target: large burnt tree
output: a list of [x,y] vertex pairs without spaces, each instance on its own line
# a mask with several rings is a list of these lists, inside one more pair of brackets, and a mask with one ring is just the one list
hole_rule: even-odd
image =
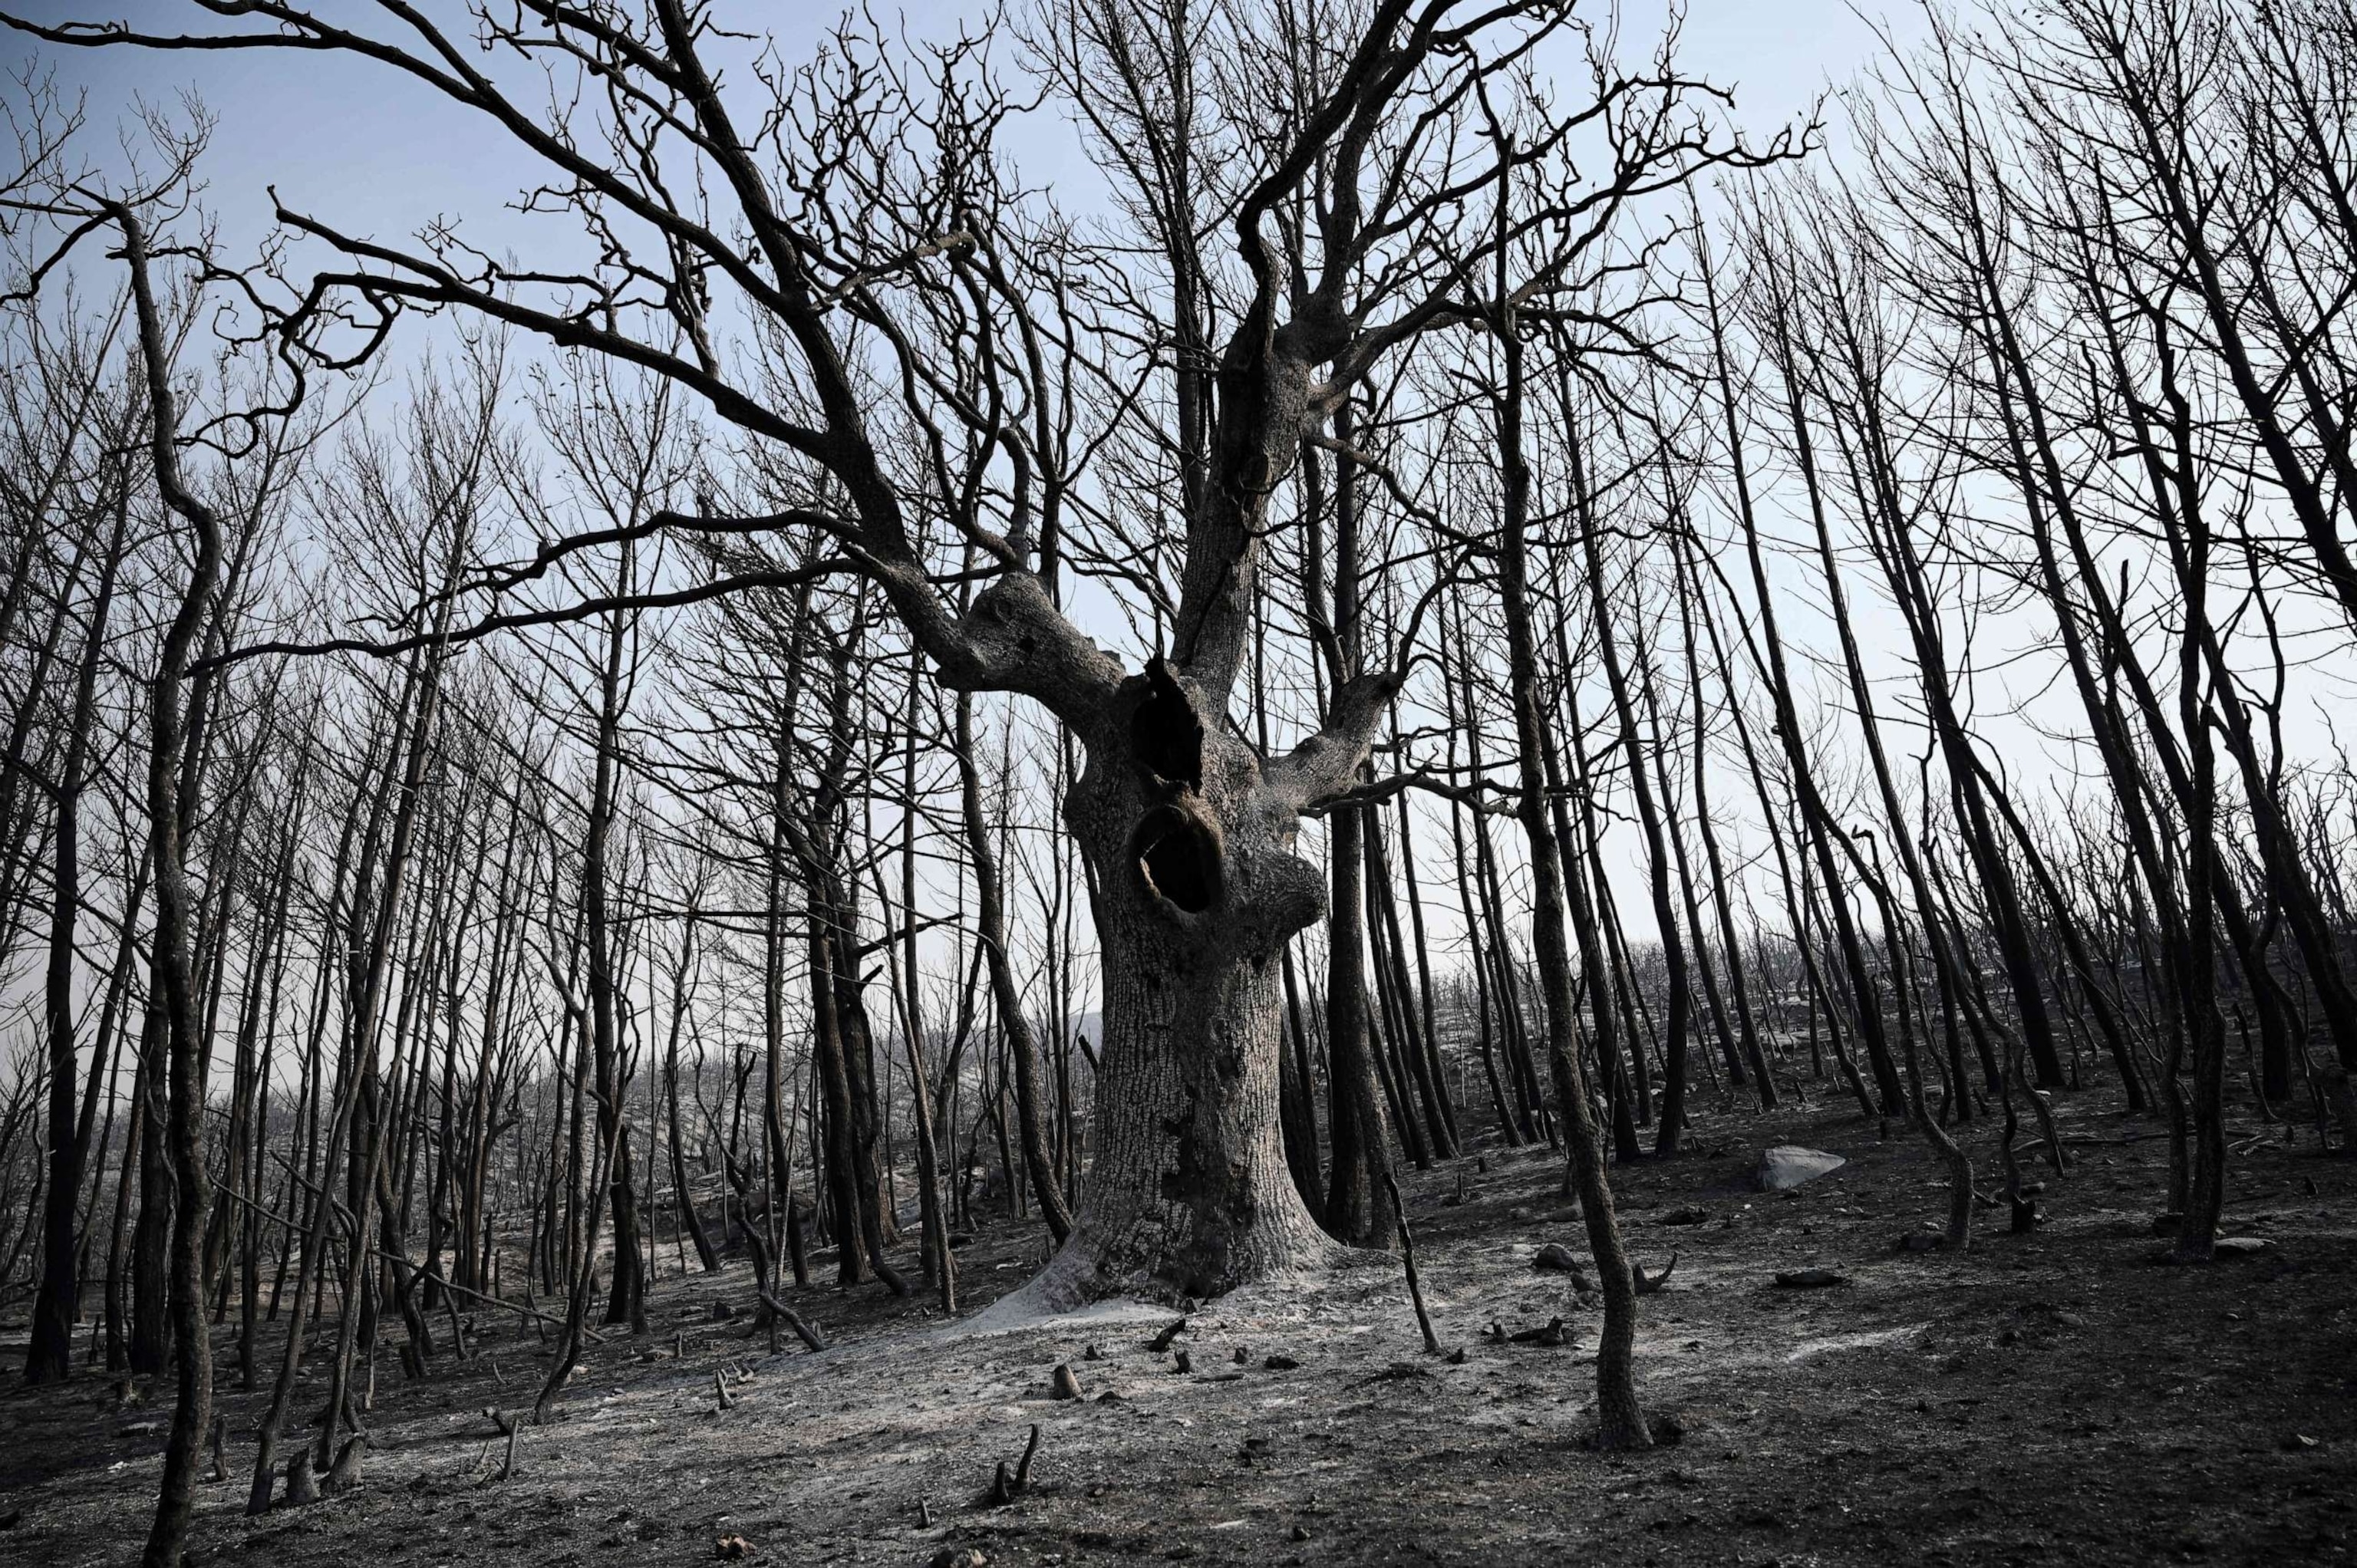
[[[1232,719],[1276,491],[1368,372],[1434,332],[1482,330],[1476,295],[1497,244],[1517,238],[1483,216],[1501,160],[1598,159],[1566,220],[1609,231],[1622,209],[1728,155],[1704,115],[1713,97],[1656,59],[1624,75],[1593,50],[1571,113],[1544,102],[1523,67],[1586,35],[1560,0],[1363,0],[1321,18],[1277,3],[1204,38],[1233,97],[1214,200],[1176,209],[1181,250],[1215,249],[1232,263],[1188,263],[1179,329],[1142,350],[1118,329],[1095,334],[1051,225],[1006,173],[993,138],[1011,110],[971,43],[910,58],[846,30],[791,71],[690,0],[531,0],[472,12],[468,37],[400,0],[321,12],[285,0],[193,0],[190,33],[88,21],[11,24],[58,44],[359,55],[474,113],[546,167],[526,212],[577,221],[544,255],[498,263],[443,225],[403,247],[285,207],[282,274],[245,281],[289,365],[312,377],[360,363],[414,314],[457,313],[643,368],[699,396],[796,503],[762,516],[679,515],[551,542],[530,567],[487,579],[507,586],[625,532],[818,539],[791,569],[722,570],[653,604],[841,574],[867,578],[949,687],[1023,693],[1047,707],[1087,751],[1064,813],[1092,868],[1105,986],[1096,1154],[1072,1234],[1040,1286],[1059,1303],[1123,1287],[1203,1294],[1327,1258],[1333,1249],[1287,1176],[1278,1121],[1279,953],[1326,906],[1321,876],[1294,849],[1301,814],[1353,790],[1424,618],[1408,612],[1291,750],[1265,755]],[[1178,384],[1185,473],[1158,527],[1157,553],[1177,564],[1158,655],[1136,671],[1097,645],[1064,610],[1060,570],[1072,556],[1068,399],[1076,381],[1118,388],[1121,357],[1138,352]],[[1525,102],[1538,130],[1507,144],[1474,135],[1482,92]],[[1536,279],[1524,303],[1595,280]],[[1154,130],[1182,145],[1191,127],[1165,118]],[[1143,91],[1151,121],[1180,97]],[[1119,32],[1129,9],[1092,5]]]

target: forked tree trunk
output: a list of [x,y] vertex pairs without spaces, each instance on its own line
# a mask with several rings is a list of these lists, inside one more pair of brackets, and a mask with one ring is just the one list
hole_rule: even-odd
[[667,1038],[663,1079],[670,1165],[679,1221],[692,1241],[704,1273],[718,1273],[723,1266],[718,1252],[696,1208],[686,1166],[678,1083],[680,1038],[686,1015],[696,934],[694,914],[683,923],[681,948],[673,973],[671,1018]]
[[1069,823],[1092,864],[1104,986],[1095,1155],[1071,1238],[1027,1294],[1053,1309],[1118,1291],[1168,1297],[1216,1295],[1248,1281],[1330,1261],[1338,1250],[1306,1208],[1286,1163],[1277,1106],[1282,1004],[1280,955],[1289,937],[1322,914],[1326,897],[1317,871],[1292,853],[1298,822],[1292,800],[1244,742],[1202,722],[1203,705],[1159,660],[1123,684],[1065,805]]

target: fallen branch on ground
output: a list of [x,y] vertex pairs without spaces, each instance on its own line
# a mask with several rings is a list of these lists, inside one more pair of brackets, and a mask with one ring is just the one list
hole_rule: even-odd
[[758,1290],[760,1299],[778,1317],[782,1318],[811,1351],[816,1352],[827,1349],[828,1344],[815,1326],[806,1321],[790,1307],[765,1290]]

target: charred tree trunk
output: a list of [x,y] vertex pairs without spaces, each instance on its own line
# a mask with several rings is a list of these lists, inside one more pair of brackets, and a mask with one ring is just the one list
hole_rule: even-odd
[[178,458],[179,434],[165,328],[151,290],[145,227],[129,209],[116,204],[110,214],[122,232],[130,272],[150,410],[150,446],[156,478],[165,501],[194,534],[191,568],[162,643],[151,686],[147,800],[156,904],[156,965],[167,1044],[167,1113],[162,1131],[177,1190],[171,1252],[171,1313],[178,1369],[176,1397],[156,1516],[142,1556],[145,1568],[178,1568],[192,1513],[200,1445],[211,1419],[212,1360],[203,1308],[203,1248],[212,1191],[205,1155],[205,1044],[199,1033],[199,1004],[189,954],[191,900],[187,874],[187,839],[196,805],[183,775],[188,698],[182,688],[191,653],[210,613],[222,552],[221,529],[211,510],[185,487]]
[[[76,1106],[78,1044],[73,1015],[75,936],[81,898],[80,855],[81,811],[95,713],[96,688],[127,520],[127,479],[118,496],[113,543],[106,554],[76,677],[66,757],[54,793],[56,822],[52,851],[53,896],[44,998],[49,1063],[48,1121],[48,1162],[44,1203],[41,1283],[35,1305],[25,1376],[32,1383],[61,1380],[70,1375],[72,1331],[78,1319],[81,1251],[77,1224],[89,1134],[88,1119]],[[93,1075],[105,1044],[103,1028],[93,1049]]]
[[1294,933],[1318,918],[1324,899],[1317,873],[1292,853],[1302,800],[1287,766],[1265,761],[1226,728],[1204,722],[1211,704],[1159,660],[1124,683],[1066,802],[1066,818],[1092,864],[1104,986],[1095,1161],[1071,1239],[1033,1290],[1051,1304],[1067,1305],[1115,1290],[1138,1290],[1166,1297],[1215,1295],[1247,1281],[1328,1262],[1335,1248],[1303,1205],[1285,1159],[1276,1106],[1283,1016],[1279,955]]
[[[1517,811],[1533,874],[1533,938],[1543,991],[1549,1055],[1563,1102],[1559,1110],[1576,1187],[1606,1305],[1597,1357],[1598,1445],[1606,1448],[1651,1447],[1652,1436],[1637,1397],[1631,1362],[1636,1311],[1635,1280],[1623,1247],[1605,1168],[1603,1143],[1580,1057],[1569,955],[1564,924],[1564,867],[1557,859],[1548,818],[1544,761],[1555,746],[1537,689],[1538,656],[1531,618],[1532,588],[1527,559],[1531,478],[1523,448],[1523,347],[1505,277],[1506,256],[1501,248],[1494,331],[1504,365],[1504,381],[1495,403],[1504,491],[1500,549],[1500,596],[1506,623],[1517,750]],[[1500,177],[1500,223],[1503,226],[1510,205],[1505,175]]]

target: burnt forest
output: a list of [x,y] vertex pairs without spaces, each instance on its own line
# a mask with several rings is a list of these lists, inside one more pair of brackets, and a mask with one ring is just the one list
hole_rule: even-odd
[[1235,1565],[2350,1564],[2357,1538],[2357,6],[2332,0],[0,0],[0,1563],[35,1568]]

